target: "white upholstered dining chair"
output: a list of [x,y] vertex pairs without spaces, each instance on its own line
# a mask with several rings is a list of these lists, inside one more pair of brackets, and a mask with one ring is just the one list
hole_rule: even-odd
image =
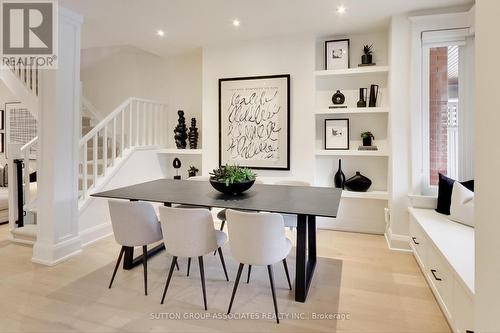
[[291,286],[286,259],[292,247],[292,243],[285,235],[283,219],[280,214],[272,213],[258,213],[244,212],[233,210],[227,210],[229,240],[232,256],[240,263],[231,298],[227,314],[230,313],[244,265],[263,266],[267,266],[277,323],[279,323],[279,315],[276,297],[272,265],[281,261],[284,266],[290,290]]
[[160,241],[163,237],[160,224],[154,209],[150,202],[134,202],[113,200],[109,200],[108,202],[114,236],[117,243],[122,246],[120,252],[109,286],[111,288],[126,247],[132,247],[141,246],[143,251],[144,287],[145,296],[147,293],[147,245]]
[[172,276],[173,271],[178,257],[184,257],[189,258],[198,257],[205,311],[207,309],[203,256],[214,251],[218,251],[224,272],[226,280],[229,281],[223,255],[222,248],[228,238],[225,233],[214,229],[212,216],[209,210],[202,208],[182,208],[160,207],[160,218],[165,242],[168,246],[166,246],[167,252],[173,256],[171,266],[167,278],[161,302],[163,305]]

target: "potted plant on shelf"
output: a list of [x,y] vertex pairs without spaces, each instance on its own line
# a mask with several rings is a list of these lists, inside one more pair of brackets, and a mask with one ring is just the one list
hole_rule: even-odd
[[191,177],[195,177],[196,175],[199,171],[199,169],[194,166],[190,166],[188,170],[188,176]]
[[375,65],[372,63],[373,53],[373,44],[371,45],[364,45],[363,50],[362,61],[362,65]]
[[361,137],[363,142],[363,146],[372,146],[372,139],[374,140],[375,138],[373,134],[370,132],[369,131],[361,133]]
[[251,170],[247,168],[243,168],[236,165],[225,165],[213,170],[210,174],[210,182],[213,187],[220,192],[225,194],[236,195],[240,194],[249,189],[254,183],[256,178],[256,174]]

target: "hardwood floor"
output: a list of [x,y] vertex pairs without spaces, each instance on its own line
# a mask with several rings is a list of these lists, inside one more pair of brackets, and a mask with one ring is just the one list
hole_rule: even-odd
[[[214,332],[218,331],[239,332],[450,332],[449,327],[411,254],[388,251],[384,237],[320,230],[318,234],[318,264],[307,302],[303,304],[293,302],[293,293],[288,290],[285,274],[281,265],[274,265],[279,311],[285,315],[310,319],[304,320],[283,317],[279,325],[271,318],[254,320],[246,319],[175,319],[168,316],[218,316],[226,313],[238,265],[231,257],[229,246],[223,248],[231,282],[226,282],[219,258],[212,255],[205,256],[205,270],[208,306],[208,312],[203,311],[203,301],[197,263],[193,262],[190,277],[186,277],[187,259],[179,259],[180,270],[174,273],[164,305],[159,303],[171,257],[164,252],[148,261],[149,296],[144,296],[142,265],[130,271],[119,270],[111,290],[107,288],[120,247],[109,237],[85,249],[81,255],[54,267],[45,267],[31,263],[31,247],[13,244],[6,240],[8,226],[0,226],[0,332]],[[258,313],[273,314],[273,306],[266,267],[253,267],[250,284],[241,281],[231,314],[243,316]],[[342,320],[312,319],[314,314],[345,314],[350,318]],[[288,258],[290,271],[294,271],[294,252]]]

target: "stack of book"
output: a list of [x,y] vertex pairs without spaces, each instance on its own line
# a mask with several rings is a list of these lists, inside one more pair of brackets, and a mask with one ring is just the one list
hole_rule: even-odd
[[377,151],[378,149],[378,147],[376,146],[359,146],[358,150],[371,151]]

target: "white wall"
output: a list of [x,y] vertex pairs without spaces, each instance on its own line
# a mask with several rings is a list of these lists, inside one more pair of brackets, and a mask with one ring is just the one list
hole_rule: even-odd
[[386,235],[392,247],[408,247],[407,237],[409,232],[408,228],[408,197],[410,181],[410,117],[410,94],[408,73],[410,72],[410,40],[411,36],[410,21],[406,15],[392,17],[389,36],[389,62],[390,66],[389,81],[391,111],[389,115],[389,131],[392,138],[391,149],[391,155],[389,159],[389,173],[393,177],[389,177],[390,201],[390,223]]
[[203,49],[203,165],[204,175],[218,166],[219,133],[218,118],[218,79],[232,77],[283,74],[291,74],[291,130],[290,134],[291,144],[290,163],[291,171],[271,171],[257,170],[258,175],[268,177],[291,177],[310,181],[314,181],[314,119],[311,112],[314,102],[314,80],[313,73],[315,58],[315,41],[313,37],[301,36],[294,36],[289,38],[245,42],[229,45],[220,45],[208,46]]
[[[203,163],[205,175],[218,165],[218,78],[280,74],[291,74],[291,171],[278,171],[256,170],[257,174],[267,182],[271,182],[277,178],[290,178],[306,180],[324,186],[330,186],[336,169],[337,159],[327,158],[327,162],[315,157],[316,123],[314,112],[316,99],[314,71],[319,65],[317,58],[323,44],[318,42],[314,36],[296,36],[289,38],[253,41],[228,45],[220,45],[208,46],[203,49],[203,140],[204,144]],[[384,209],[387,205],[387,201],[370,200],[362,201],[350,199],[342,199],[338,219],[317,219],[320,227],[341,230],[354,230],[373,233],[381,233],[385,230]],[[387,45],[386,33],[377,35],[355,36],[353,45],[361,46],[363,42],[373,40],[380,52],[379,64],[387,64],[387,51],[382,51]],[[382,160],[381,170],[377,171],[384,184],[376,185],[386,189],[387,170],[386,161]],[[357,61],[353,54],[353,64]]]
[[82,50],[82,78],[83,94],[96,108],[103,117],[108,114],[129,97],[139,97],[168,103],[169,121],[171,128],[164,129],[169,132],[169,147],[175,147],[173,131],[177,123],[177,110],[184,109],[187,125],[194,116],[197,120],[200,135],[199,144],[201,148],[202,70],[202,53],[200,49],[187,53],[165,58],[160,57],[130,46],[122,46],[118,47],[95,48]]
[[130,46],[116,46],[118,47],[95,48],[82,50],[81,75],[83,95],[97,108],[101,115],[105,116],[111,112],[127,98],[132,96],[166,102],[167,98],[168,85],[167,81],[168,75],[168,65],[165,59]]
[[500,169],[500,151],[493,148],[497,142],[500,114],[497,107],[492,107],[491,100],[498,96],[498,87],[496,83],[500,76],[500,68],[497,64],[497,56],[500,52],[500,47],[498,43],[498,32],[500,28],[498,17],[500,10],[500,2],[493,0],[476,1],[476,104],[475,171],[476,175],[475,198],[476,226],[475,230],[476,244],[476,273],[475,277],[476,293],[476,332],[500,332],[500,259],[500,248],[497,243],[500,236],[500,208],[498,196],[500,186],[500,182],[497,176]]

